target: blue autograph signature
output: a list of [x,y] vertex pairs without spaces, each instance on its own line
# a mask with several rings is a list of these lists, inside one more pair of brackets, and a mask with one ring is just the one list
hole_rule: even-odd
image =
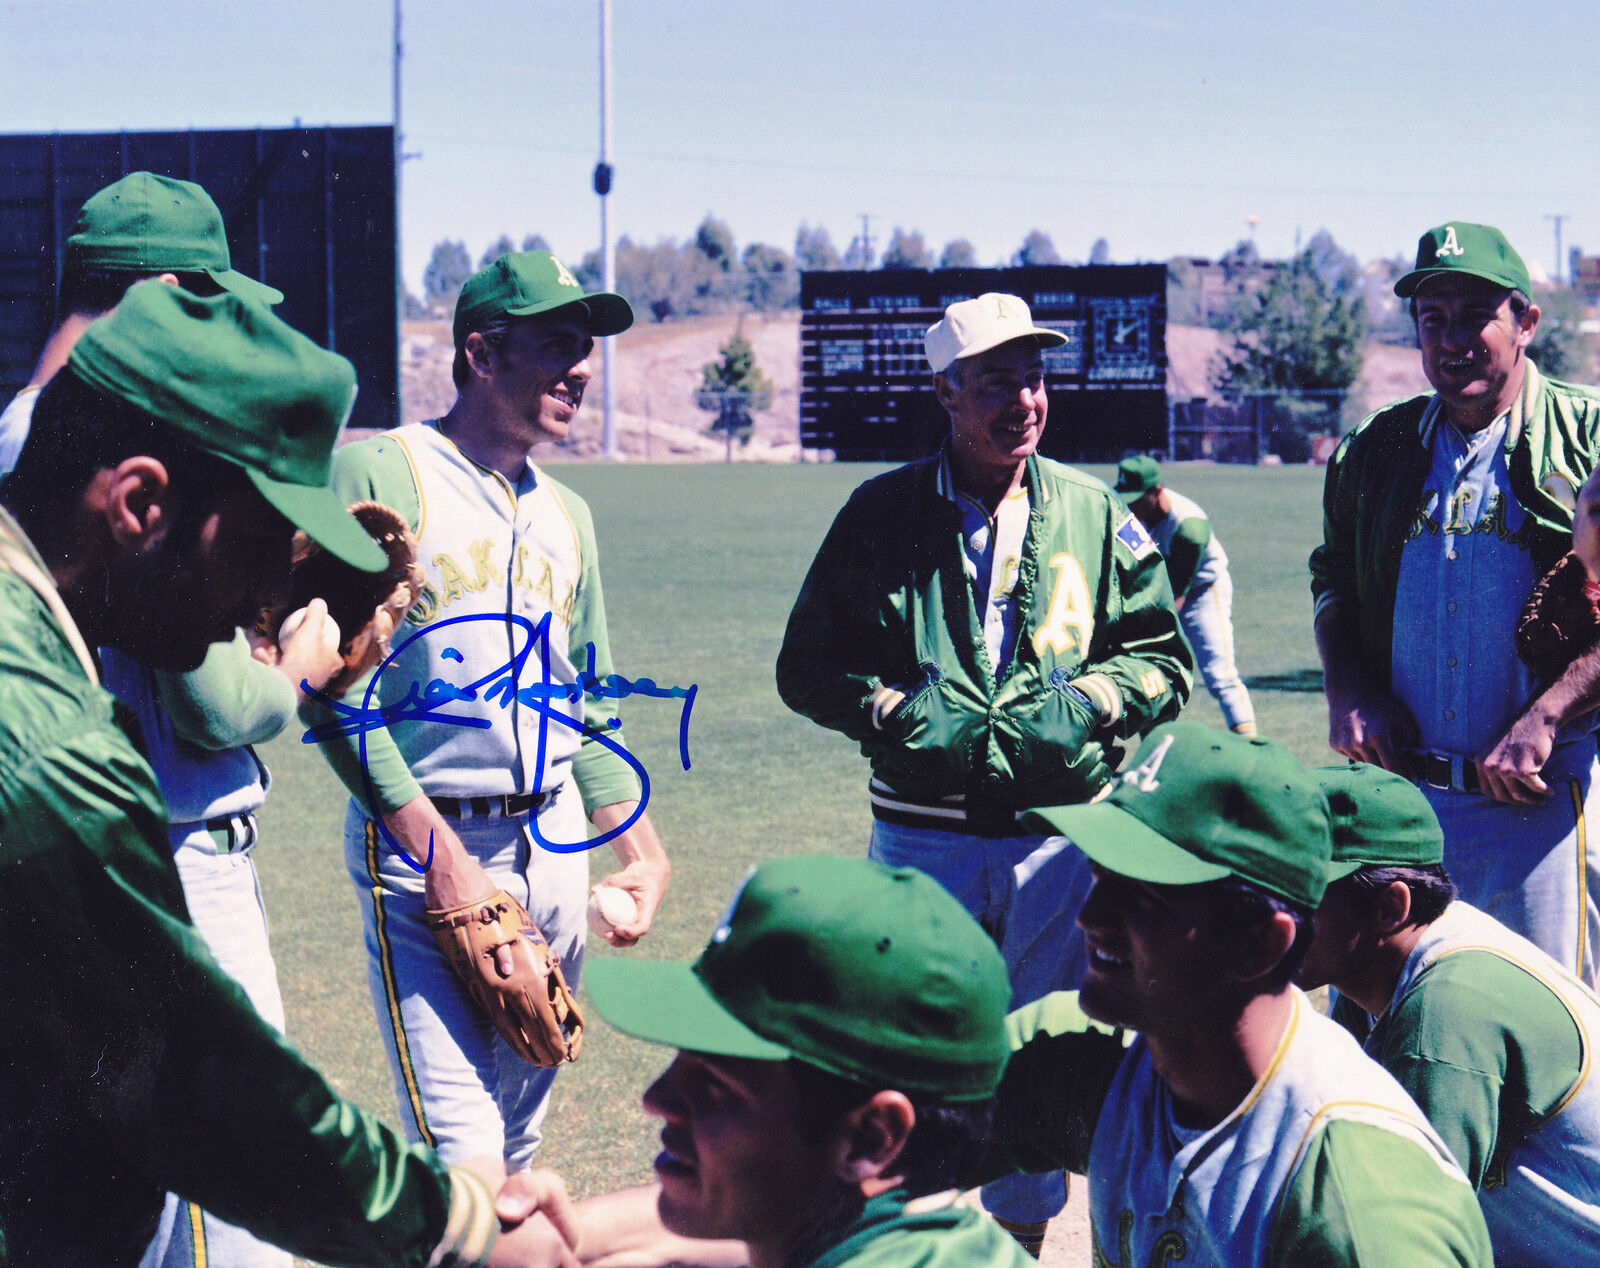
[[[576,853],[598,846],[626,832],[642,815],[650,798],[650,779],[641,762],[605,732],[620,728],[620,717],[607,719],[602,730],[553,708],[553,702],[576,704],[585,699],[619,699],[634,695],[683,700],[679,724],[679,747],[682,769],[689,770],[688,728],[698,685],[663,687],[646,677],[634,680],[615,674],[597,676],[594,644],[586,645],[586,664],[571,684],[552,679],[549,638],[551,615],[547,613],[537,624],[517,614],[495,613],[457,616],[424,627],[393,648],[373,674],[358,706],[304,685],[308,695],[328,707],[336,716],[305,731],[303,743],[317,743],[339,736],[356,736],[367,806],[382,837],[408,866],[425,873],[434,858],[432,833],[426,859],[418,862],[384,825],[368,767],[366,737],[369,731],[408,721],[423,721],[480,729],[490,729],[492,721],[478,714],[446,711],[449,704],[482,702],[508,708],[514,703],[533,709],[539,715],[535,768],[545,769],[551,722],[573,729],[618,755],[641,779],[641,792],[636,809],[623,823],[595,837],[575,842],[554,842],[541,835],[536,816],[528,817],[529,830],[540,847],[555,853]],[[381,675],[419,636],[444,627],[478,620],[509,626],[526,634],[526,640],[510,660],[475,681],[462,685],[435,678],[424,688],[412,681],[403,699],[390,705],[374,705]],[[540,653],[540,680],[523,685],[522,678],[535,645]],[[455,648],[446,648],[440,655],[464,664],[464,657]]]

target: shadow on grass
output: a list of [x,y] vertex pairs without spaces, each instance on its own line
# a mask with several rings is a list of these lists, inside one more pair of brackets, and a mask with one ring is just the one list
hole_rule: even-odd
[[1252,691],[1272,691],[1321,694],[1325,686],[1321,669],[1304,668],[1285,673],[1253,675],[1244,679],[1247,688]]

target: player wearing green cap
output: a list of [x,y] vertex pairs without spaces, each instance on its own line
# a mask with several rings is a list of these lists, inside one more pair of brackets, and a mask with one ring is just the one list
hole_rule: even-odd
[[189,671],[286,583],[293,526],[357,568],[381,568],[384,556],[326,485],[333,443],[354,395],[354,371],[255,304],[150,282],[133,287],[112,315],[88,327],[41,395],[21,461],[0,489],[0,1014],[0,1119],[0,1256],[13,1263],[132,1265],[150,1239],[165,1191],[173,1191],[266,1239],[324,1263],[571,1263],[552,1227],[532,1220],[501,1236],[489,1190],[340,1099],[265,1023],[190,926],[168,838],[165,807],[128,712],[100,688],[92,646],[113,647],[163,671]]
[[[508,254],[472,276],[461,289],[454,326],[456,401],[445,417],[402,427],[339,451],[332,483],[350,502],[372,497],[398,510],[413,528],[427,582],[380,673],[350,689],[389,711],[389,725],[327,739],[321,747],[351,794],[344,832],[345,859],[363,911],[370,989],[408,1133],[491,1178],[530,1166],[555,1070],[532,1067],[489,1027],[436,945],[426,914],[481,900],[501,887],[526,906],[575,987],[581,964],[589,883],[587,819],[607,837],[622,866],[603,880],[633,895],[638,914],[608,934],[614,945],[631,945],[645,934],[667,887],[669,863],[642,801],[637,764],[625,750],[614,703],[578,687],[579,678],[606,684],[612,669],[592,517],[584,501],[533,463],[533,446],[567,436],[589,380],[594,339],[626,330],[633,314],[620,295],[585,292],[559,260],[545,250]],[[407,695],[435,683],[467,685],[519,663],[512,691],[480,690],[455,698],[449,709],[405,718]]]
[[1465,902],[1453,901],[1454,888],[1441,864],[1444,840],[1428,802],[1410,782],[1368,764],[1317,770],[1332,807],[1335,868],[1348,874],[1330,884],[1317,913],[1315,935],[1299,976],[1307,988],[1331,983],[1340,993],[1333,1013],[1420,1104],[1475,1186],[1499,1265],[1569,1265],[1588,1261],[1600,1244],[1600,1086],[1592,1076],[1593,1045],[1600,1036],[1600,1000],[1538,948]]
[[1544,377],[1526,355],[1539,321],[1526,267],[1499,230],[1456,220],[1429,230],[1419,242],[1415,269],[1396,282],[1396,294],[1411,301],[1424,373],[1435,391],[1381,409],[1342,441],[1329,464],[1324,493],[1324,540],[1310,558],[1317,644],[1325,673],[1330,745],[1337,753],[1405,775],[1421,785],[1443,828],[1447,866],[1465,898],[1535,943],[1585,981],[1595,982],[1600,941],[1600,853],[1584,846],[1600,805],[1594,705],[1600,702],[1600,647],[1577,657],[1554,682],[1525,667],[1514,653],[1514,624],[1536,581],[1570,548],[1575,497],[1600,453],[1600,394]]
[[[1330,870],[1329,809],[1316,780],[1279,745],[1181,722],[1156,729],[1100,802],[1035,812],[1030,820],[1069,837],[1095,864],[1095,884],[1078,917],[1089,946],[1089,971],[1077,996],[1051,995],[1011,1016],[1014,1050],[997,1096],[994,1141],[983,1170],[1087,1170],[1096,1264],[1205,1266],[1405,1263],[1490,1265],[1488,1239],[1472,1191],[1417,1107],[1339,1026],[1316,1013],[1292,983]],[[1087,1025],[1086,1018],[1139,1032],[1131,1044]]]
[[202,296],[227,291],[270,305],[282,301],[282,293],[233,270],[221,214],[206,191],[194,183],[142,171],[131,173],[97,192],[85,202],[68,237],[57,297],[56,320],[27,384],[0,414],[0,476],[13,467],[27,434],[32,408],[40,390],[65,361],[77,338],[90,323],[111,310],[134,281],[159,276]]
[[1204,510],[1195,502],[1162,484],[1159,464],[1148,455],[1135,455],[1120,462],[1114,488],[1156,542],[1164,558],[1183,630],[1195,654],[1196,666],[1230,730],[1248,736],[1258,733],[1249,694],[1235,663],[1231,609],[1233,588],[1226,555]]
[[[876,1268],[1030,1264],[1022,1249],[982,1211],[955,1201],[981,1150],[991,1102],[1008,1054],[1004,1023],[1010,990],[1003,961],[989,938],[948,893],[921,872],[846,858],[806,857],[771,860],[752,870],[695,963],[604,960],[590,966],[589,988],[598,1010],[624,1032],[680,1051],[645,1093],[644,1106],[663,1121],[656,1185],[579,1204],[584,1261],[627,1255],[629,1262],[749,1263],[754,1268]],[[738,1239],[748,1247],[680,1246],[676,1237]]]

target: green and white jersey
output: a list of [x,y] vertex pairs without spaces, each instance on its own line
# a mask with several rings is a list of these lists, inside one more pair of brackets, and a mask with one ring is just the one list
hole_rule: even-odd
[[1295,991],[1291,1017],[1269,1066],[1245,1100],[1223,1122],[1199,1131],[1182,1125],[1142,1037],[1121,1052],[1118,1038],[1062,1016],[1076,1011],[1076,996],[1054,996],[1029,1007],[1026,1024],[1012,1027],[1015,1049],[998,1096],[995,1147],[985,1162],[984,1178],[1012,1169],[1044,1170],[1049,1163],[1087,1171],[1095,1268],[1210,1268],[1371,1265],[1491,1265],[1489,1238],[1470,1187],[1434,1130],[1394,1079],[1362,1054],[1354,1040]]
[[903,1191],[893,1191],[869,1200],[856,1220],[838,1235],[829,1237],[827,1246],[804,1249],[788,1260],[795,1268],[1031,1268],[1034,1262],[1013,1239],[983,1210],[960,1203],[956,1190],[907,1201]]
[[1228,558],[1213,532],[1206,512],[1196,503],[1170,489],[1166,489],[1170,507],[1166,517],[1148,529],[1166,561],[1173,591],[1178,596],[1198,593],[1214,583],[1227,570]]
[[1398,1079],[1425,1111],[1478,1190],[1498,1265],[1574,1265],[1600,1257],[1600,1088],[1591,1074],[1595,1037],[1600,1034],[1600,1000],[1538,948],[1467,903],[1455,902],[1422,932],[1404,967],[1388,1010],[1374,1020],[1342,997],[1335,1015],[1347,1024],[1371,1024],[1364,1048]]

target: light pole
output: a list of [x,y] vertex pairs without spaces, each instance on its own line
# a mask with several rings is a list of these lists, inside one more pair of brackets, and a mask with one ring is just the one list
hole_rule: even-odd
[[[613,249],[609,225],[609,196],[612,186],[610,104],[611,38],[611,0],[600,0],[600,157],[594,170],[593,185],[600,202],[601,227],[602,290],[612,291],[615,285]],[[609,336],[603,342],[602,381],[602,450],[604,458],[613,459],[619,457],[614,417],[614,363],[615,337]]]

